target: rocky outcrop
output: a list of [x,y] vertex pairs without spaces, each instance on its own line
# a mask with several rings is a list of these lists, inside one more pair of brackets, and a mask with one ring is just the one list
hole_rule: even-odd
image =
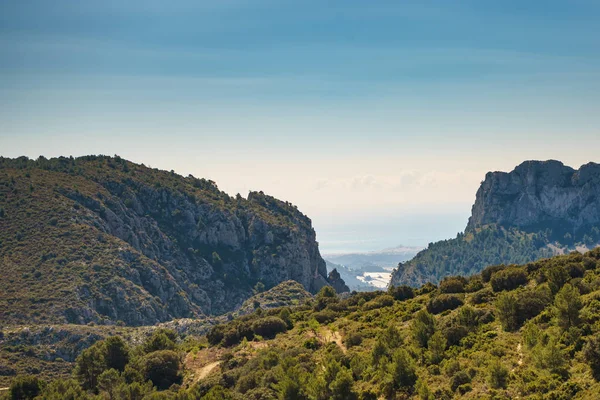
[[577,235],[600,223],[600,165],[593,163],[583,165],[578,171],[557,161],[526,161],[510,172],[489,172],[476,194],[476,199],[466,230],[470,231],[488,224],[516,227],[526,231],[537,231],[548,228],[561,230],[561,234]]
[[469,275],[477,273],[487,266],[497,264],[522,264],[538,259],[574,250],[592,249],[600,243],[600,164],[589,163],[576,170],[557,161],[545,161],[526,161],[510,172],[488,172],[477,193],[470,218],[464,233],[459,233],[456,238],[433,243],[410,260],[399,264],[392,274],[390,285],[408,284],[414,286],[419,286],[427,282],[437,283],[447,275]]
[[[224,314],[234,310],[253,294],[254,287],[259,281],[268,289],[288,280],[294,280],[313,293],[328,283],[325,263],[320,254],[311,220],[290,203],[278,200],[261,192],[251,192],[247,198],[230,196],[219,190],[214,182],[137,165],[117,157],[91,156],[75,159],[0,159],[0,175],[14,183],[15,188],[6,188],[6,197],[0,192],[0,198],[11,201],[1,205],[7,216],[0,220],[6,238],[17,235],[26,223],[35,227],[38,237],[44,237],[43,246],[25,240],[24,245],[30,244],[31,254],[16,253],[8,246],[0,247],[0,256],[12,254],[15,271],[19,271],[21,264],[39,264],[40,269],[53,275],[57,257],[74,274],[69,282],[60,283],[71,301],[53,304],[52,311],[62,310],[62,320],[49,319],[42,322],[111,323],[121,321],[131,325],[147,325],[172,319]],[[31,210],[38,210],[36,220],[19,217],[19,206],[27,198]],[[30,196],[27,189],[36,181],[35,196]],[[46,273],[32,285],[42,286]],[[9,283],[5,281],[0,288],[10,290]],[[10,319],[21,318],[15,312]],[[62,249],[60,255],[52,249]]]
[[347,286],[342,278],[336,268],[335,268],[329,273],[328,277],[328,281],[331,286],[335,289],[337,293],[342,293],[351,291],[350,290],[348,286]]

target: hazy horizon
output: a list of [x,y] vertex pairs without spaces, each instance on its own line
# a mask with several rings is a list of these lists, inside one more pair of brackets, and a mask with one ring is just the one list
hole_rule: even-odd
[[488,171],[509,171],[525,160],[557,159],[575,168],[597,159],[600,146],[600,45],[598,31],[599,4],[585,0],[514,2],[382,1],[372,5],[354,1],[313,2],[275,2],[270,0],[184,1],[173,4],[156,1],[38,2],[1,2],[0,9],[0,155],[8,157],[113,154],[157,168],[208,178],[232,195],[257,189],[291,202],[313,220],[322,252],[379,250],[401,244],[425,246],[432,241],[452,237],[465,228],[477,188]]

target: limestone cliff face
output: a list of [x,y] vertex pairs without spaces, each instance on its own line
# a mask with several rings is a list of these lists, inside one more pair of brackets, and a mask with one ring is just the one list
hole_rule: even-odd
[[432,243],[412,259],[399,265],[392,274],[390,285],[408,284],[414,286],[419,286],[428,282],[437,283],[445,276],[456,275],[471,275],[479,272],[487,266],[498,264],[522,264],[559,253],[596,247],[600,241],[600,164],[591,163],[581,166],[579,171],[553,160],[547,161],[526,161],[510,172],[488,172],[477,193],[471,216],[464,233],[459,233],[455,238]]
[[[311,220],[290,203],[278,200],[261,192],[251,192],[247,198],[230,196],[218,189],[214,182],[157,170],[112,157],[92,156],[77,159],[27,160],[0,159],[0,181],[6,181],[6,195],[0,194],[0,206],[5,216],[1,219],[0,256],[8,266],[0,271],[8,277],[29,265],[39,265],[40,274],[37,280],[29,283],[40,292],[47,292],[53,286],[65,296],[45,301],[50,312],[34,317],[47,322],[106,323],[121,321],[131,325],[147,325],[172,319],[222,314],[234,310],[253,294],[252,289],[260,281],[267,289],[287,280],[299,282],[307,291],[314,293],[328,283],[325,263],[320,254]],[[18,284],[1,278],[0,291],[11,292]],[[18,243],[11,244],[10,238],[26,231],[30,232]],[[0,317],[19,322],[19,313],[4,315],[0,311]],[[69,272],[70,278],[63,280],[51,280],[52,276]],[[14,250],[21,244],[31,249],[26,253]],[[23,293],[23,310],[27,309],[27,296]],[[25,206],[29,210],[26,217],[20,212]],[[32,317],[21,314],[24,319]]]
[[510,172],[489,172],[477,192],[475,203],[472,208],[472,215],[469,220],[467,231],[489,224],[496,224],[534,230],[547,227],[558,227],[573,234],[598,224],[600,220],[600,165],[593,163],[583,165],[578,171],[557,161],[526,161]]

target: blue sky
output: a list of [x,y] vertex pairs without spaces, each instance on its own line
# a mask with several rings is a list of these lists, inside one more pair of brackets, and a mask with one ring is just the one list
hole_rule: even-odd
[[[558,1],[275,1],[265,0],[177,1],[6,1],[0,1],[0,155],[8,156],[115,154],[153,166],[215,179],[230,194],[258,188],[293,202],[313,218],[323,248],[341,251],[334,243],[355,241],[374,248],[396,244],[422,244],[454,234],[464,227],[479,182],[487,170],[508,170],[526,159],[559,159],[575,167],[597,158],[600,139],[600,2],[588,0]],[[427,226],[415,228],[419,215],[428,220]]]

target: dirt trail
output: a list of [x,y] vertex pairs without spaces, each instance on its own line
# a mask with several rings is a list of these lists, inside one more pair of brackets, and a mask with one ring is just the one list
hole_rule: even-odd
[[517,351],[519,356],[518,362],[517,362],[519,366],[522,366],[523,364],[523,355],[522,346],[520,342],[517,347]]
[[186,369],[194,372],[191,378],[193,383],[205,378],[221,363],[220,358],[222,351],[210,349],[199,350],[197,353],[189,353],[186,357],[184,362]]
[[345,354],[347,350],[347,349],[343,342],[341,334],[338,332],[333,332],[329,329],[325,328],[324,330],[323,328],[323,337],[325,341],[325,342],[329,343],[330,342],[335,342],[340,348]]
[[211,371],[215,369],[221,362],[222,361],[215,361],[197,370],[196,371],[196,375],[195,380],[197,381],[203,379],[209,375]]
[[518,356],[517,366],[513,368],[511,372],[514,372],[517,368],[522,366],[524,362],[524,360],[523,362],[524,356],[521,343],[519,343],[516,348],[516,349]]

